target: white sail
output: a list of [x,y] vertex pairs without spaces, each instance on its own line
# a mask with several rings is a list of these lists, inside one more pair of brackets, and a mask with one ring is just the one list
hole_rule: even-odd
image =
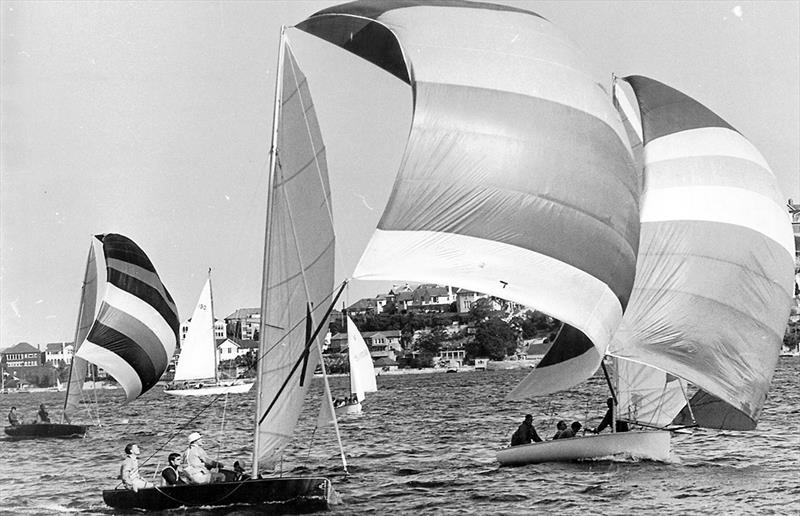
[[687,403],[685,383],[679,378],[652,367],[622,359],[616,359],[616,365],[617,397],[618,401],[616,418],[645,426],[662,428],[668,426]]
[[101,242],[93,238],[89,250],[82,290],[78,319],[76,326],[73,354],[64,405],[64,419],[69,421],[80,409],[83,387],[88,368],[87,361],[76,356],[81,344],[88,334],[95,319],[99,305],[98,300],[99,293],[104,291],[102,284],[105,280],[105,261]]
[[205,284],[195,307],[181,350],[176,367],[174,381],[181,381],[216,378],[216,344],[214,334],[214,318],[212,306],[211,281],[209,277]]
[[259,348],[254,451],[254,473],[258,472],[259,462],[269,465],[276,463],[292,436],[319,358],[316,346],[321,346],[327,330],[327,317],[333,301],[334,238],[325,150],[305,77],[300,71],[286,40],[282,35],[276,100],[274,137],[269,180],[266,239],[261,309],[262,315]]
[[350,374],[350,383],[351,393],[357,395],[358,401],[362,401],[365,397],[364,392],[377,392],[377,386],[373,362],[368,348],[358,329],[348,315],[347,319],[348,351]]

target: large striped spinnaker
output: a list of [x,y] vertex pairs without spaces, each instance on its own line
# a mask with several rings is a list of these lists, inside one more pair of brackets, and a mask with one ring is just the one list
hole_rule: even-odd
[[603,87],[594,80],[580,51],[549,21],[532,12],[507,6],[457,0],[445,2],[351,2],[317,12],[296,27],[360,56],[409,84],[413,93],[413,121],[391,195],[378,226],[354,272],[354,278],[403,280],[453,285],[514,301],[538,309],[567,323],[580,344],[563,349],[562,358],[517,388],[515,396],[551,392],[571,386],[594,373],[620,320],[633,284],[639,228],[639,184],[625,130]]
[[644,144],[644,189],[641,210],[641,235],[635,284],[627,310],[609,351],[616,356],[647,364],[678,376],[703,389],[692,401],[694,417],[699,425],[712,428],[753,429],[764,403],[778,357],[793,295],[794,243],[784,199],[778,189],[776,178],[760,152],[740,133],[701,103],[670,87],[644,76],[625,77],[638,101]]
[[149,259],[139,246],[125,236],[110,233],[94,236],[92,243],[93,250],[90,254],[90,261],[96,260],[99,273],[94,284],[97,291],[84,293],[81,319],[94,313],[93,322],[83,338],[79,338],[75,356],[103,369],[116,379],[124,389],[128,401],[132,401],[154,386],[166,369],[174,352],[178,337],[179,321],[177,310],[173,300]]

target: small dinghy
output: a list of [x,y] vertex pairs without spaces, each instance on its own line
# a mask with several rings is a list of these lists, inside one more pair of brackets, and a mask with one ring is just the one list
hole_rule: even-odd
[[50,423],[37,423],[35,424],[23,424],[12,426],[6,426],[4,429],[5,433],[13,439],[60,438],[84,438],[87,430],[87,425],[81,425]]

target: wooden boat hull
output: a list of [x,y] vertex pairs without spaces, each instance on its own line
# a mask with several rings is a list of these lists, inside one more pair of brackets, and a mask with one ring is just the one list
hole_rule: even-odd
[[183,485],[142,489],[137,492],[126,489],[103,490],[103,499],[106,504],[117,509],[165,510],[181,507],[247,505],[264,505],[281,513],[308,513],[329,510],[331,505],[338,502],[338,497],[329,480],[323,477],[283,477],[199,485]]
[[165,389],[165,393],[177,396],[203,396],[225,394],[240,394],[248,392],[253,386],[255,382],[249,382],[247,383],[237,383],[229,385],[211,385],[198,388],[176,389]]
[[362,413],[362,406],[360,402],[355,404],[348,404],[339,407],[335,407],[335,413],[337,417],[340,416],[354,414],[358,414]]
[[25,424],[14,426],[7,426],[3,429],[7,435],[14,439],[62,438],[83,438],[88,430],[86,425],[59,424],[53,423],[38,423],[36,424]]
[[505,448],[497,453],[497,460],[504,466],[520,465],[545,462],[564,462],[568,461],[600,459],[616,456],[623,456],[662,461],[668,461],[670,450],[670,432],[660,431],[631,431],[562,439]]

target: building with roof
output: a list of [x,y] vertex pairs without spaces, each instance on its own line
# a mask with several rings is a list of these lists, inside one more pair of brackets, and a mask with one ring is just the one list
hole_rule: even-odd
[[42,365],[42,354],[39,349],[26,342],[21,342],[0,352],[3,364],[8,368],[18,368],[37,367]]
[[45,349],[45,363],[50,364],[57,367],[61,361],[67,364],[71,363],[74,350],[74,346],[72,342],[55,342],[46,344]]
[[[215,317],[214,330],[214,336],[215,340],[224,339],[226,338],[226,320],[216,319]],[[181,324],[180,329],[180,345],[182,345],[186,337],[189,327],[192,318],[189,318]]]
[[226,329],[226,336],[248,340],[258,340],[258,335],[261,319],[260,308],[241,308],[224,318]]

